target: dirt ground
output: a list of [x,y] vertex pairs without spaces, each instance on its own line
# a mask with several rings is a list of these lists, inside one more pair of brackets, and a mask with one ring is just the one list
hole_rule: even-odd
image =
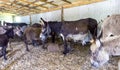
[[47,50],[42,49],[41,46],[37,47],[32,47],[34,46],[29,45],[30,52],[28,52],[25,50],[25,46],[23,42],[12,42],[12,46],[13,50],[10,50],[12,49],[8,47],[7,49],[8,51],[8,55],[7,53],[8,60],[5,61],[2,56],[0,59],[0,70],[116,70],[118,69],[117,66],[119,58],[120,57],[114,57],[110,58],[110,61],[106,64],[103,66],[99,68],[97,68],[91,67],[90,60],[89,61],[90,56],[89,51],[89,47],[85,46],[87,47],[79,46],[75,46],[74,50],[70,52],[70,53],[65,56],[63,55],[61,51],[51,52]]

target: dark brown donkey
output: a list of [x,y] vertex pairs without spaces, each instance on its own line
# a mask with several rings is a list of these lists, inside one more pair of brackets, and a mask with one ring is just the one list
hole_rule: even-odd
[[65,54],[69,52],[68,44],[69,40],[73,40],[75,42],[81,41],[82,43],[82,45],[84,45],[88,42],[93,38],[95,39],[97,35],[97,21],[95,19],[89,18],[83,19],[76,21],[67,21],[61,22],[51,21],[53,22],[49,21],[48,22],[44,21],[41,17],[42,29],[42,33],[41,31],[40,37],[43,42],[43,46],[44,46],[44,42],[49,35],[52,35],[53,38],[52,38],[54,41],[54,34],[57,34],[61,36],[63,40],[64,44],[64,51],[63,53]]
[[67,54],[70,50],[70,41],[73,40],[75,42],[81,42],[83,46],[84,45],[88,42],[90,42],[91,39],[94,38],[95,39],[97,35],[97,21],[95,19],[89,18],[85,18],[87,19],[82,19],[75,21],[65,21],[62,25],[61,31],[60,35],[61,35],[64,42],[64,49],[63,54]]
[[11,27],[13,28],[9,28],[5,27],[6,28],[3,27],[4,30],[5,28],[5,33],[1,34],[0,35],[0,47],[2,47],[2,55],[3,55],[5,60],[7,60],[6,53],[6,49],[10,38],[13,38],[16,33],[18,36],[22,36],[22,32],[17,28],[18,29]]

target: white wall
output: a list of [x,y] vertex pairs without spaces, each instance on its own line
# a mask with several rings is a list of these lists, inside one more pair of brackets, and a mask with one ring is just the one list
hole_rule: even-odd
[[[90,17],[98,20],[99,22],[102,18],[102,20],[108,16],[106,15],[119,14],[120,14],[120,8],[119,10],[120,4],[120,0],[107,0],[107,1],[96,3],[91,4],[87,5],[81,6],[70,8],[64,9],[64,20],[68,21],[77,20],[84,18],[86,18]],[[61,10],[57,10],[57,11],[48,12],[46,13],[36,14],[32,15],[32,23],[38,23],[40,18],[41,17],[46,20],[49,21],[60,21],[61,19]],[[21,16],[21,21],[23,22],[27,22],[27,23],[31,22],[29,20],[29,16],[23,16],[22,18]]]
[[1,13],[0,11],[0,20],[3,26],[3,21],[9,22],[13,22],[13,17],[12,19],[13,15],[14,14],[5,13]]
[[15,22],[24,22],[28,24],[30,23],[30,19],[29,18],[31,17],[27,16],[16,16],[15,18]]

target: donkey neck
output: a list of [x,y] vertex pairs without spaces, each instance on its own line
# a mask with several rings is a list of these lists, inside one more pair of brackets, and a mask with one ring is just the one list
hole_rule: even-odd
[[5,34],[5,36],[6,34],[8,38],[13,38],[14,37],[14,33],[13,28],[11,28],[7,30]]

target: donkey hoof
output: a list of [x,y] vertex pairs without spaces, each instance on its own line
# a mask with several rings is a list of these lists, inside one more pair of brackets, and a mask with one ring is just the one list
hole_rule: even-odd
[[63,54],[66,55],[67,55],[68,52],[64,51],[63,50]]
[[47,49],[47,47],[42,47],[43,49]]
[[68,53],[64,52],[62,53],[65,55]]

